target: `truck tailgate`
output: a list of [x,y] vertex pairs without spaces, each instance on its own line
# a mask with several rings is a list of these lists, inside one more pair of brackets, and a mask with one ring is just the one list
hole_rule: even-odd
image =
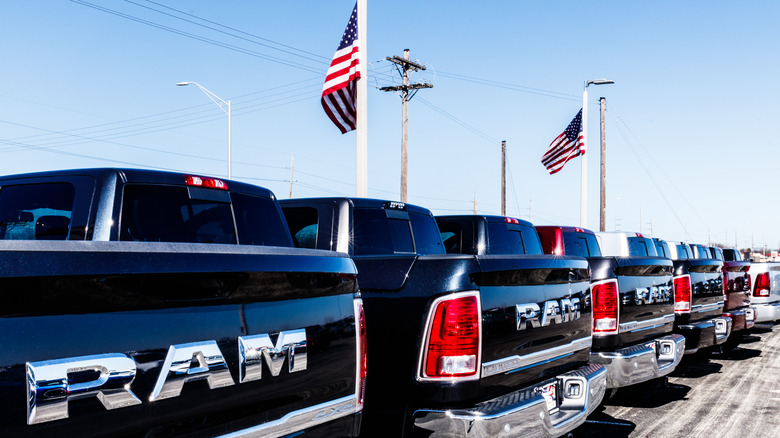
[[483,336],[482,353],[482,384],[494,387],[514,386],[548,377],[587,362],[591,343],[591,303],[588,267],[586,259],[564,256],[519,255],[515,256],[477,256],[481,271],[471,280],[479,286],[482,303]]
[[673,265],[671,260],[664,258],[635,256],[633,257],[613,257],[607,258],[618,281],[620,297],[620,315],[618,335],[613,341],[623,345],[630,345],[672,333],[674,318],[674,302],[672,273]]
[[5,396],[0,402],[3,435],[88,436],[98,435],[213,436],[255,428],[266,436],[280,436],[356,413],[356,339],[353,301],[356,287],[354,264],[342,254],[285,248],[118,242],[5,242],[0,254],[2,305],[0,312],[0,384]]

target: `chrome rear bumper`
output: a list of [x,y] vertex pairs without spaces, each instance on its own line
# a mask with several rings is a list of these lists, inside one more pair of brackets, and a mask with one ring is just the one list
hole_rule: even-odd
[[607,388],[617,388],[639,383],[669,374],[673,371],[682,359],[685,349],[685,338],[678,334],[673,334],[616,351],[604,352],[591,352],[590,362],[604,365],[607,370]]
[[550,414],[544,398],[531,386],[478,404],[470,408],[445,410],[421,409],[414,412],[413,417],[414,435],[418,434],[431,437],[556,437],[566,434],[583,423],[588,415],[595,410],[601,402],[606,390],[606,371],[601,365],[591,364],[573,371],[559,375],[560,403],[558,410]]

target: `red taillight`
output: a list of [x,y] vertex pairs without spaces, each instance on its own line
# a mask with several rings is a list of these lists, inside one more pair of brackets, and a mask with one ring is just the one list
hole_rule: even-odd
[[674,309],[675,313],[689,313],[691,308],[691,282],[690,275],[679,276],[674,278],[674,292],[675,302]]
[[424,377],[435,378],[469,377],[476,376],[479,362],[480,332],[480,319],[478,298],[475,294],[453,298],[445,299],[435,303],[430,325],[424,365]]
[[609,280],[604,282],[598,283],[592,285],[593,304],[593,333],[616,333],[618,328],[618,285],[616,280]]
[[744,279],[745,279],[745,282],[743,288],[744,291],[750,291],[751,289],[751,277],[748,275],[746,275]]
[[215,178],[195,176],[189,175],[185,177],[185,181],[186,185],[196,187],[213,188],[215,189],[228,190],[227,184],[223,181]]
[[766,297],[770,296],[770,280],[768,271],[763,273],[759,273],[756,278],[755,288],[753,294],[754,297]]
[[505,222],[506,223],[515,224],[519,224],[519,220],[515,218],[506,217],[504,218]]
[[364,401],[364,397],[366,385],[367,366],[366,341],[366,329],[362,299],[356,299],[354,302],[356,322],[357,351],[359,360],[357,372],[357,397],[358,411],[362,409]]

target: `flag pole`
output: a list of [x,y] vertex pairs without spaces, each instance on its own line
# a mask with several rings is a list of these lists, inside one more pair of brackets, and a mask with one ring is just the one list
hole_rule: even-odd
[[587,228],[587,156],[588,158],[587,149],[587,103],[588,93],[587,89],[588,85],[588,81],[585,81],[583,95],[582,118],[582,132],[583,136],[582,147],[581,174],[581,193],[580,224],[582,228]]
[[366,55],[367,53],[367,0],[357,0],[359,49],[358,53],[360,78],[357,82],[356,113],[356,197],[367,197],[367,80],[368,80]]

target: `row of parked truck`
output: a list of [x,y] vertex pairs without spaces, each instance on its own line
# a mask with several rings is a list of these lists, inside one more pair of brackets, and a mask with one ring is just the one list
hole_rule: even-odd
[[650,238],[634,233],[596,233],[577,227],[539,226],[511,217],[467,215],[434,217],[428,209],[399,202],[359,198],[276,199],[272,192],[252,185],[196,175],[128,169],[86,169],[0,177],[0,289],[5,303],[0,309],[0,427],[3,436],[302,436],[561,436],[575,429],[615,389],[668,376],[686,355],[738,343],[739,333],[780,319],[780,264],[742,262],[739,252]]

